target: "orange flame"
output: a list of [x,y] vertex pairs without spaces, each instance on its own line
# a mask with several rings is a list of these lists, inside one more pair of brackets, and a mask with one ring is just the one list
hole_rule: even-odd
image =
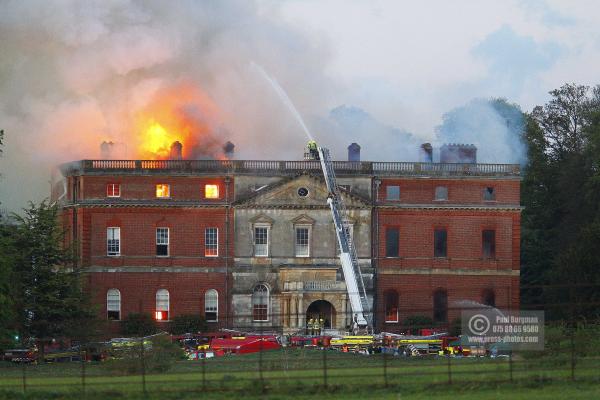
[[194,85],[182,83],[159,91],[150,102],[137,116],[137,130],[139,134],[138,157],[148,159],[167,159],[170,155],[170,149],[173,142],[178,141],[183,144],[183,158],[223,158],[222,144],[225,140],[217,137],[216,133],[221,125],[220,118],[221,113],[215,103],[204,93]]

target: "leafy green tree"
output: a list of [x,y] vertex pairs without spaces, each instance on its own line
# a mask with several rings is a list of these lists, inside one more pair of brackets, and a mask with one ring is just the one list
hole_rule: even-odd
[[[44,201],[38,205],[31,204],[24,212],[24,216],[15,216],[17,223],[14,234],[14,254],[12,259],[15,273],[12,295],[15,300],[16,320],[21,336],[38,339],[43,355],[45,343],[53,338],[71,337],[75,326],[81,327],[92,326],[91,322],[96,318],[87,296],[82,289],[81,271],[77,267],[69,250],[63,248],[63,233],[58,225],[57,207]],[[77,333],[81,335],[81,328]]]
[[147,336],[158,332],[156,324],[152,317],[152,315],[148,313],[129,313],[123,320],[121,323],[121,331],[123,335],[130,336]]
[[187,315],[179,315],[173,318],[170,325],[170,332],[174,334],[196,333],[198,332],[205,331],[207,327],[206,321],[201,316],[193,314]]

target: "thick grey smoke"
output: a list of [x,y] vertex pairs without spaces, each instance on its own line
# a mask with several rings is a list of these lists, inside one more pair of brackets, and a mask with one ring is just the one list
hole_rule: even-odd
[[[51,0],[37,1],[9,0],[0,2],[0,125],[7,132],[4,156],[0,161],[2,176],[0,200],[6,208],[19,208],[29,199],[38,200],[48,195],[50,170],[55,164],[77,159],[100,157],[100,144],[104,141],[115,142],[115,157],[135,157],[139,146],[138,115],[161,90],[183,84],[193,86],[210,98],[220,111],[211,138],[200,140],[198,144],[233,141],[239,158],[297,158],[305,141],[304,134],[273,91],[250,65],[253,60],[275,76],[290,94],[302,114],[312,114],[328,107],[323,104],[332,85],[322,74],[330,52],[323,45],[311,43],[291,28],[278,23],[276,5],[265,6],[245,0],[206,2],[190,1],[137,1],[121,0],[105,1]],[[202,106],[192,102],[184,107],[188,115],[202,115]]]
[[478,148],[477,161],[485,163],[516,163],[525,164],[526,150],[522,137],[524,126],[524,119],[523,114],[519,107],[502,99],[475,99],[465,105],[456,108],[443,115],[443,123],[437,127],[437,140],[439,144],[446,143],[464,143],[473,144]]

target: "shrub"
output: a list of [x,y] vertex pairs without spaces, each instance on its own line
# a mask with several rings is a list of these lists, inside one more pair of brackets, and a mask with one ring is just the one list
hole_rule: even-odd
[[193,314],[187,315],[179,315],[173,318],[170,324],[170,332],[177,335],[181,334],[190,333],[195,333],[200,332],[206,330],[207,326],[206,322],[203,317]]
[[419,329],[430,328],[434,326],[433,320],[430,317],[421,315],[413,315],[415,316],[410,316],[405,319],[403,323],[406,329],[410,330],[411,334],[417,333]]
[[123,335],[130,336],[147,336],[156,333],[158,330],[156,325],[151,315],[147,313],[129,313],[121,323],[121,331]]

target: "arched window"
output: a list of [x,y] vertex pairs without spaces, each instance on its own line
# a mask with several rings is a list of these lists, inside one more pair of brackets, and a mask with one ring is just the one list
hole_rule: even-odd
[[112,320],[120,320],[121,314],[121,295],[119,290],[114,288],[107,291],[107,319]]
[[495,292],[491,289],[484,289],[482,293],[482,302],[483,304],[488,306],[495,307]]
[[433,316],[434,322],[447,322],[448,314],[448,305],[447,292],[443,289],[439,289],[434,292],[433,297]]
[[384,292],[385,310],[385,323],[397,323],[399,319],[398,306],[399,302],[398,293],[394,290],[388,290]]
[[170,300],[169,291],[165,289],[159,289],[156,293],[156,304],[155,319],[158,321],[169,321],[169,316]]
[[252,296],[253,318],[254,321],[268,321],[269,301],[269,290],[267,286],[263,284],[255,285]]
[[214,322],[218,321],[218,292],[214,289],[210,289],[205,292],[205,318],[207,322]]

